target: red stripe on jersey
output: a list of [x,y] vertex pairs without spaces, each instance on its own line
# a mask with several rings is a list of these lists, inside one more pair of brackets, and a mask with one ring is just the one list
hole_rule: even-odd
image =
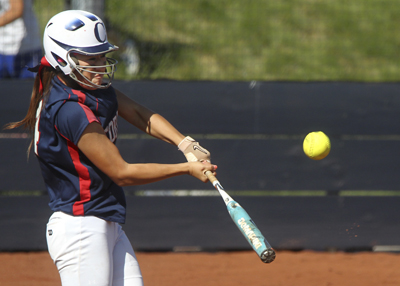
[[79,178],[79,184],[80,200],[74,203],[73,208],[73,214],[77,216],[80,215],[84,215],[84,203],[90,201],[91,197],[90,187],[91,181],[89,171],[85,166],[81,163],[79,155],[79,151],[76,145],[75,145],[70,141],[68,139],[68,149]]
[[[78,96],[78,102],[82,107],[86,107],[84,109],[86,114],[88,118],[88,119],[93,117],[89,117],[88,114],[89,112],[93,114],[93,116],[94,116],[93,112],[85,105],[84,104],[86,100],[86,94],[79,90],[76,90],[72,89],[72,92],[76,95]],[[98,99],[96,99],[96,111],[98,111],[98,106],[99,104]],[[94,121],[98,121],[97,119],[95,120],[90,121],[90,123]]]
[[72,89],[72,92],[79,97],[78,98],[79,103],[84,103],[86,99],[86,94],[81,91]]
[[[59,132],[57,126],[55,127],[59,134],[67,140],[68,149],[73,163],[78,175],[79,180],[79,184],[80,200],[75,202],[73,205],[73,215],[79,216],[85,214],[84,207],[84,203],[90,201],[91,197],[90,187],[91,181],[89,171],[81,162],[80,160],[78,147],[74,144],[67,138]],[[78,95],[78,103],[85,113],[87,119],[89,123],[96,122],[100,123],[96,117],[93,112],[88,106],[84,105],[86,99],[86,95],[82,92],[77,90],[72,90],[74,94]]]
[[85,113],[87,118],[89,122],[89,123],[96,122],[100,123],[98,119],[96,117],[91,109],[87,106],[81,103],[78,104],[82,107],[82,108]]

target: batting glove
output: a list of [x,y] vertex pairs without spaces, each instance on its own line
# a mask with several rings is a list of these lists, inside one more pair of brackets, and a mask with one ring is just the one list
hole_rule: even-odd
[[210,152],[206,149],[200,146],[199,143],[189,136],[187,136],[179,143],[178,148],[181,152],[182,151],[186,158],[188,162],[201,161],[205,160],[209,162],[210,162]]

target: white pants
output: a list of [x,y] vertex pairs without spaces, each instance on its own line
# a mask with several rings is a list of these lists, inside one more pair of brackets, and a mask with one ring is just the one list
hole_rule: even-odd
[[91,285],[102,286],[142,286],[143,282],[141,272],[135,254],[131,245],[121,226],[118,223],[110,222],[91,216],[73,216],[60,212],[56,212],[50,217],[47,227],[47,231],[46,235],[48,248],[50,255],[58,269],[63,286],[87,286]]

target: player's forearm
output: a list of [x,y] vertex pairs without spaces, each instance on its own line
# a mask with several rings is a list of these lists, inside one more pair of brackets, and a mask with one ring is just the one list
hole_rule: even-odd
[[174,164],[154,164],[151,163],[147,164],[127,164],[125,168],[121,170],[112,178],[114,182],[120,186],[140,185],[147,184],[170,178],[176,176],[190,174],[190,167],[188,163]]
[[8,10],[0,16],[0,27],[8,24],[21,17],[22,18],[24,5],[23,0],[11,0],[10,2],[10,6],[9,10]]
[[144,106],[134,101],[121,92],[119,90],[115,89],[117,95],[119,107],[119,115],[130,123],[138,128],[144,132],[154,137],[174,145],[178,145],[184,137],[179,131],[162,116],[156,113]]
[[185,136],[180,133],[172,124],[168,122],[165,118],[158,114],[153,114],[150,118],[146,129],[146,133],[154,137],[174,145],[176,146],[182,141]]

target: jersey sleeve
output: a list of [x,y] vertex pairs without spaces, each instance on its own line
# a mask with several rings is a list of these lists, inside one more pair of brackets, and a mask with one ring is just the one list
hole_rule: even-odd
[[60,134],[65,138],[69,140],[76,146],[83,132],[88,125],[93,122],[97,122],[100,123],[93,113],[89,107],[78,102],[70,101],[66,101],[59,110],[55,119],[55,127]]

